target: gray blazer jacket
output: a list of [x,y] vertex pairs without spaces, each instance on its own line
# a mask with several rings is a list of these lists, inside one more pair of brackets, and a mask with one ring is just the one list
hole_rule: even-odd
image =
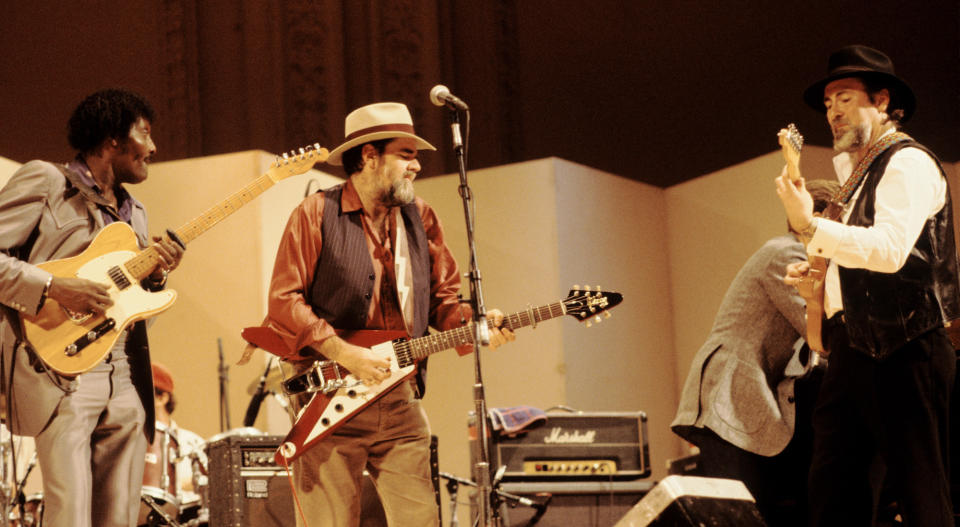
[[[56,165],[42,161],[31,161],[21,167],[0,192],[0,316],[0,348],[2,363],[0,384],[3,388],[4,400],[9,388],[12,407],[6,409],[8,414],[7,424],[17,435],[36,436],[50,420],[59,402],[77,381],[64,378],[33,366],[24,347],[15,345],[21,341],[22,329],[19,314],[33,315],[38,312],[43,291],[50,274],[33,264],[74,256],[84,250],[104,225],[102,214],[95,203],[103,199],[76,177],[69,181]],[[134,200],[132,226],[142,247],[148,244],[146,214],[142,205]],[[149,357],[138,351],[131,355],[131,370],[142,371],[144,363],[149,377]],[[136,382],[138,375],[135,371],[135,384],[143,400],[145,393],[151,396],[148,416],[152,416],[152,383]],[[144,333],[142,347],[146,346]]]
[[735,446],[760,455],[773,456],[785,449],[793,434],[795,417],[793,401],[793,378],[785,377],[785,369],[793,354],[793,344],[805,330],[804,301],[793,288],[783,284],[786,264],[806,260],[804,246],[791,234],[769,240],[751,256],[738,273],[726,293],[709,336],[693,359],[683,390],[677,414],[670,428],[680,436],[690,439],[688,432],[695,427],[707,427]]

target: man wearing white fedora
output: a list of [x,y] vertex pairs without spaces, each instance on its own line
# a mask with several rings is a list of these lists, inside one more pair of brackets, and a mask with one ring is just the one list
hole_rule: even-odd
[[[403,104],[387,102],[360,107],[345,118],[345,142],[331,152],[327,163],[344,166],[347,182],[307,197],[291,214],[279,247],[270,288],[267,324],[283,337],[291,354],[281,357],[301,372],[320,356],[335,360],[367,384],[377,384],[386,378],[387,361],[336,336],[335,330],[381,329],[406,331],[411,336],[424,336],[429,325],[441,330],[457,327],[470,320],[473,313],[459,301],[460,275],[434,210],[414,194],[413,181],[421,169],[417,156],[419,150],[436,150],[431,144],[416,135],[408,108]],[[394,387],[296,460],[294,466],[295,486],[310,525],[349,526],[359,525],[362,473],[365,468],[372,476],[391,525],[438,525],[439,517],[429,464],[430,430],[419,400],[424,388],[425,363],[421,363],[415,378]],[[492,330],[491,348],[513,339],[511,331]],[[494,309],[487,313],[497,327],[502,321],[502,313]]]

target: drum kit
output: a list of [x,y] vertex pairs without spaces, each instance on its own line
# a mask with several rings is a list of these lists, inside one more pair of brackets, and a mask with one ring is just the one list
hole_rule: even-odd
[[[265,435],[261,430],[248,426],[228,430],[204,440],[200,437],[192,444],[185,444],[183,434],[157,421],[154,439],[146,451],[137,527],[207,527],[209,523],[209,497],[208,462],[205,450],[207,445],[231,436]],[[42,527],[43,492],[24,495],[23,490],[28,477],[37,462],[35,452],[18,483],[12,481],[13,454],[10,448],[10,435],[5,426],[0,422],[0,527]],[[276,370],[250,385],[247,391],[252,395],[257,392],[278,393],[283,379],[280,370]],[[282,406],[288,407],[281,399]]]
[[[137,523],[138,527],[170,526],[175,527],[207,527],[209,523],[208,459],[203,453],[205,446],[230,436],[243,435],[263,435],[263,431],[250,427],[238,428],[215,435],[192,448],[182,448],[176,431],[158,422],[154,441],[147,448],[142,485],[140,508]],[[0,526],[19,527],[42,527],[43,492],[22,496],[18,489],[22,489],[30,470],[35,463],[35,455],[19,484],[15,486],[7,483],[7,478],[0,479],[0,497],[7,522],[0,522]],[[0,476],[6,475],[9,467],[8,443],[0,441]],[[185,478],[183,468],[178,481],[178,464],[189,464],[189,478]],[[23,500],[23,508],[19,506],[19,500]]]
[[[209,523],[209,486],[207,457],[203,453],[208,445],[230,436],[264,435],[262,431],[252,427],[233,429],[213,436],[199,445],[183,446],[176,431],[157,423],[157,431],[153,443],[148,447],[144,473],[138,527],[155,527],[168,525],[174,527],[207,527]],[[189,471],[181,469],[179,481],[177,466],[183,463],[189,463]],[[184,481],[184,471],[190,474],[189,481]]]

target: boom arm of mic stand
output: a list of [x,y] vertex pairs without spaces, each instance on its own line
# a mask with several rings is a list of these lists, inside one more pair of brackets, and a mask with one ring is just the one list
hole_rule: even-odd
[[[537,509],[537,513],[531,519],[531,525],[540,519],[543,515],[552,498],[552,494],[549,494],[544,502],[540,503],[532,499],[506,492],[495,487],[494,493],[501,498],[513,503]],[[460,484],[472,487],[479,487],[475,482],[444,472],[438,473],[442,478],[447,479],[447,485],[448,493],[454,495],[457,491],[450,488],[456,489],[456,486]]]

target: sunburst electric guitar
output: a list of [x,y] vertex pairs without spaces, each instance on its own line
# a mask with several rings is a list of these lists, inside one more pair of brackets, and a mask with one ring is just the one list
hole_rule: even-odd
[[[418,338],[396,338],[399,332],[381,331],[361,331],[339,334],[351,343],[367,347],[390,362],[389,375],[385,380],[374,386],[365,385],[337,363],[328,360],[318,361],[308,370],[283,382],[284,389],[288,394],[314,392],[313,396],[297,417],[296,421],[275,455],[277,463],[284,464],[291,462],[327,436],[361,410],[383,395],[393,387],[414,375],[417,363],[432,354],[459,346],[473,344],[473,327],[469,325]],[[622,302],[622,294],[575,286],[566,299],[552,304],[531,308],[504,317],[502,327],[514,330],[527,326],[535,327],[540,322],[568,314],[581,321],[601,320],[599,315]],[[263,327],[253,327],[242,330],[243,337],[252,344],[268,351],[286,351],[286,346],[271,329]]]
[[[808,255],[808,260],[810,265],[808,273],[802,278],[797,286],[799,293],[806,301],[806,333],[805,338],[809,347],[820,354],[826,354],[826,350],[822,340],[822,323],[824,312],[823,300],[824,296],[824,281],[829,260],[822,257]],[[791,181],[796,182],[801,178],[799,167],[799,160],[804,139],[792,122],[778,134],[779,141],[786,164],[788,175]]]
[[[114,222],[101,230],[86,249],[77,256],[43,263],[38,266],[58,277],[79,277],[108,285],[113,304],[101,315],[70,311],[48,297],[37,316],[24,317],[26,337],[35,352],[49,368],[65,376],[74,376],[89,370],[101,361],[115,343],[124,329],[132,323],[159,314],[173,305],[177,295],[172,289],[155,292],[146,291],[140,284],[158,265],[160,257],[154,248],[139,249],[135,232],[124,222]],[[236,211],[282,179],[305,172],[315,164],[326,159],[328,151],[317,144],[278,156],[268,172],[173,233],[185,245]]]

